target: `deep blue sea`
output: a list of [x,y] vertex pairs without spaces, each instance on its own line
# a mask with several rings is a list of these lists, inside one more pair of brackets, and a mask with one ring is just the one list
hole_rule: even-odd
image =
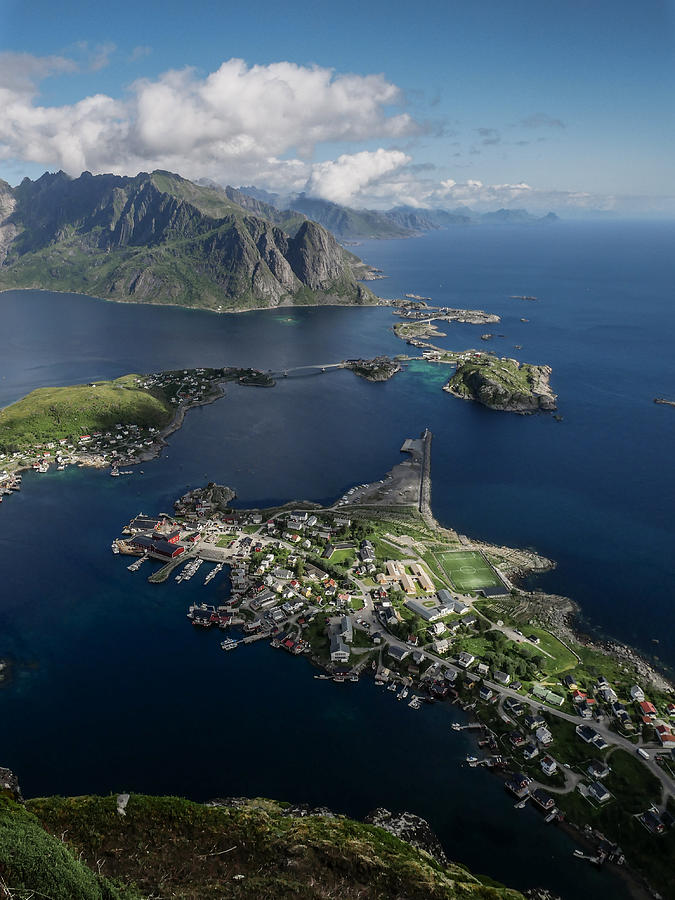
[[[559,563],[540,583],[580,602],[588,628],[633,644],[675,666],[673,467],[675,408],[653,404],[654,396],[675,397],[674,223],[560,223],[550,228],[456,228],[405,241],[366,242],[355,250],[390,277],[373,285],[381,296],[429,295],[435,303],[485,309],[503,316],[490,347],[500,354],[551,365],[563,421],[496,413],[442,393],[447,368],[418,363],[385,384],[370,384],[346,371],[281,379],[273,390],[228,386],[225,399],[190,412],[162,456],[125,480],[82,469],[25,476],[23,490],[0,506],[0,655],[14,659],[14,679],[0,691],[0,763],[17,770],[27,795],[135,790],[192,796],[263,795],[328,806],[358,816],[377,806],[413,810],[430,819],[451,857],[516,887],[546,885],[565,897],[624,896],[622,886],[571,858],[572,843],[528,809],[519,812],[489,774],[460,767],[470,740],[448,729],[456,710],[440,705],[414,713],[369,682],[346,686],[314,681],[308,664],[260,644],[223,655],[216,634],[194,632],[183,615],[191,599],[223,596],[227,582],[148,585],[146,568],[132,576],[108,548],[132,514],[166,509],[186,489],[213,479],[232,486],[242,507],[296,498],[330,501],[351,485],[379,478],[397,461],[404,438],[432,429],[432,506],[439,521],[482,539],[535,548]],[[0,295],[0,406],[37,387],[185,366],[243,364],[273,369],[404,350],[390,329],[395,319],[387,308],[309,308],[230,315],[108,303],[66,293],[10,292]],[[479,346],[484,328],[450,323],[440,344],[458,349]],[[511,294],[536,295],[536,302],[509,299]]]

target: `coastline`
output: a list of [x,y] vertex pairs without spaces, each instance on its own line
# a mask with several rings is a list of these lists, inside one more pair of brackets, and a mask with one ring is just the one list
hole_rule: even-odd
[[[457,658],[458,646],[441,654],[424,638],[419,648],[428,658],[428,663],[409,668],[410,662],[403,665],[401,656],[389,652],[390,648],[410,654],[405,638],[396,624],[391,628],[391,620],[380,618],[377,601],[363,600],[370,591],[363,582],[364,575],[352,574],[350,563],[348,577],[354,579],[349,592],[360,601],[353,606],[337,603],[319,599],[310,601],[308,613],[303,608],[275,627],[264,624],[265,619],[255,601],[258,583],[253,574],[255,556],[277,548],[297,553],[291,539],[294,526],[285,524],[288,518],[291,522],[304,504],[292,503],[274,509],[254,508],[238,508],[232,512],[236,515],[233,542],[249,535],[249,545],[254,547],[254,553],[240,550],[222,550],[219,556],[204,555],[206,560],[228,562],[232,553],[241,554],[232,558],[231,565],[246,566],[251,573],[245,585],[236,587],[231,615],[244,616],[237,621],[246,623],[251,635],[238,642],[230,638],[222,643],[223,649],[233,649],[240,643],[246,644],[260,639],[295,655],[303,654],[321,673],[314,676],[340,682],[356,680],[362,675],[375,678],[376,683],[387,684],[389,690],[400,692],[398,699],[413,692],[413,699],[407,705],[418,711],[426,702],[442,702],[448,693],[447,685],[442,694],[437,694],[436,687],[456,665],[462,666],[461,655]],[[580,768],[574,750],[570,751],[557,730],[562,727],[569,730],[584,723],[566,702],[564,711],[547,698],[543,701],[535,690],[543,681],[554,687],[562,677],[560,668],[545,670],[542,663],[537,664],[542,668],[533,682],[528,674],[525,685],[505,687],[486,674],[480,677],[466,667],[466,682],[461,668],[455,670],[449,693],[464,711],[471,714],[484,730],[483,738],[492,733],[495,743],[491,753],[503,753],[503,763],[495,764],[492,771],[505,784],[504,772],[526,771],[530,772],[530,791],[537,787],[546,792],[550,788],[554,798],[560,794],[571,799],[571,808],[559,799],[561,814],[566,818],[559,823],[570,837],[596,854],[603,841],[624,843],[624,839],[601,821],[597,822],[585,813],[577,814],[574,804],[578,782],[585,778],[587,760]],[[411,457],[393,467],[382,480],[362,485],[331,505],[322,507],[314,506],[312,511],[323,522],[322,514],[342,523],[352,521],[352,534],[378,534],[377,541],[385,541],[384,553],[405,560],[406,566],[413,560],[428,562],[422,548],[445,545],[444,551],[460,548],[468,552],[478,549],[483,553],[508,588],[516,577],[554,567],[555,563],[532,552],[496,546],[470,539],[440,525],[427,505],[430,499],[430,432],[425,431],[420,439],[407,439],[400,450]],[[499,709],[502,719],[501,703],[508,698],[517,699],[523,708],[533,714],[543,712],[555,736],[552,751],[559,764],[575,770],[571,779],[564,775],[561,790],[544,779],[535,763],[539,777],[525,766],[506,739],[509,733],[495,724],[497,708],[486,702],[476,703],[479,698],[477,690],[481,683],[500,703]],[[590,672],[611,674],[614,669],[604,670],[601,661],[581,657],[582,647],[588,647],[609,660],[616,657],[616,644],[609,647],[587,640],[581,641],[572,618],[579,610],[579,606],[567,598],[527,591],[524,596],[532,597],[545,611],[556,610],[548,629],[535,615],[529,626],[535,634],[547,631],[578,660],[578,665],[564,665],[562,671],[576,671],[585,680]],[[672,794],[672,775],[660,771],[656,761],[656,753],[645,761],[634,757],[635,746],[654,747],[649,736],[635,744],[621,731],[616,733],[607,725],[593,722],[607,742],[603,747],[611,752],[627,752],[638,768],[646,767],[654,776],[657,772],[662,786],[660,809],[664,809],[667,796]],[[370,629],[379,628],[381,644],[374,652],[368,642],[356,641],[346,659],[335,660],[327,654],[325,639],[320,637],[327,627],[330,634],[340,616],[351,616],[356,631],[374,634]],[[633,897],[643,900],[650,888],[644,876],[646,856],[632,838],[626,837],[626,849],[633,862],[615,866],[607,863],[613,874],[619,875],[630,888]],[[472,601],[455,588],[454,592],[471,605],[479,617],[490,623],[488,630],[496,628],[519,643],[531,640],[518,630],[513,635],[514,624],[498,622],[488,615],[479,595]],[[672,691],[674,687],[636,652],[627,648],[626,661],[642,663],[642,673]],[[336,579],[341,577],[331,568],[329,555],[327,561],[312,553],[307,558],[307,565],[323,570]],[[179,499],[181,528],[194,528],[193,508]],[[300,582],[295,591],[297,597],[302,597],[302,575],[298,575]],[[261,523],[255,531],[256,541],[247,522]],[[647,807],[649,794],[645,787],[642,810]],[[495,556],[506,556],[508,564],[495,562]],[[507,718],[507,728],[521,724]],[[604,827],[609,828],[607,839],[599,830]],[[632,680],[635,674],[626,671],[625,678]],[[314,627],[310,624],[318,614],[319,622]],[[485,628],[478,628],[477,637],[485,633]],[[545,643],[541,650],[551,657]],[[505,749],[496,746],[497,736]],[[505,591],[500,591],[501,598],[508,599]],[[619,814],[625,817],[626,813],[619,806]],[[269,565],[284,565],[277,560]],[[481,650],[472,650],[480,658]],[[204,626],[205,621],[192,622]],[[543,671],[557,673],[546,676]],[[476,763],[475,756],[467,759]],[[233,562],[245,558],[247,562]],[[281,523],[275,521],[281,514]],[[572,732],[571,741],[577,741]]]
[[[328,307],[343,308],[370,308],[391,305],[394,301],[387,301],[377,297],[375,302],[348,303],[329,302],[325,303],[294,303],[290,300],[285,300],[274,306],[254,306],[238,308],[216,309],[209,307],[191,306],[175,303],[158,303],[99,296],[73,290],[66,291],[51,288],[29,287],[2,287],[0,291],[0,295],[11,292],[30,292],[53,293],[76,296],[107,303],[116,303],[121,305],[153,307],[158,308],[171,308],[212,313],[217,315],[234,314],[282,309]],[[359,278],[359,282],[366,280]]]

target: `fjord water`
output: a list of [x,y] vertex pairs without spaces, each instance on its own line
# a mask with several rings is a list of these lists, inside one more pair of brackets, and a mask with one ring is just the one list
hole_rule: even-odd
[[[672,543],[674,409],[653,404],[653,396],[675,396],[672,224],[560,224],[550,228],[456,229],[406,241],[365,243],[357,251],[390,276],[374,285],[382,296],[429,295],[437,303],[491,310],[503,316],[487,346],[479,338],[487,328],[448,324],[442,345],[459,349],[477,345],[527,361],[550,363],[563,421],[495,413],[455,399],[440,390],[448,369],[417,363],[385,384],[370,384],[345,371],[281,379],[273,390],[228,386],[225,399],[190,412],[162,457],[127,479],[81,470],[24,477],[24,490],[0,506],[0,552],[3,562],[0,596],[0,655],[15,660],[13,681],[0,692],[0,762],[17,770],[28,795],[118,790],[178,793],[202,799],[219,795],[262,795],[320,804],[357,816],[378,805],[415,811],[429,818],[452,857],[517,887],[545,884],[565,897],[608,890],[607,876],[569,862],[572,844],[530,810],[516,812],[494,778],[458,767],[470,743],[447,726],[455,711],[440,705],[415,714],[369,682],[347,686],[314,681],[308,664],[259,645],[223,655],[216,634],[193,632],[183,615],[194,594],[207,600],[228,590],[225,583],[149,586],[144,569],[132,576],[108,548],[133,513],[166,510],[183,490],[213,479],[235,487],[242,507],[296,498],[330,501],[354,483],[377,479],[398,460],[401,442],[428,426],[432,431],[432,508],[441,522],[473,536],[508,544],[532,546],[560,563],[541,583],[580,602],[591,626],[675,663]],[[4,349],[0,358],[0,404],[7,404],[33,388],[174,367],[238,364],[272,369],[401,351],[389,309],[292,309],[223,316],[177,309],[110,304],[73,295],[25,292],[0,294]],[[538,295],[537,302],[509,299],[510,294]]]

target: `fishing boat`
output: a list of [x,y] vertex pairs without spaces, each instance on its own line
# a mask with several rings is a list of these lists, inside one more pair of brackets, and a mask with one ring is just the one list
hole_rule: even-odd
[[526,806],[527,800],[527,798],[524,798],[514,805],[515,810],[516,809],[522,809]]
[[228,651],[232,650],[236,648],[238,642],[233,639],[228,637],[223,641],[221,643],[221,649]]
[[465,759],[466,763],[476,763],[478,762],[478,758],[474,756],[470,755],[467,755]]

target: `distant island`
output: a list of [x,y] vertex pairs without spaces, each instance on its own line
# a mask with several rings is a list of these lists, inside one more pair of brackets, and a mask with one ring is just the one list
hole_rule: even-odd
[[[394,334],[409,345],[422,350],[422,357],[402,357],[402,359],[419,359],[456,366],[456,370],[443,389],[458,398],[475,401],[491,409],[526,414],[542,411],[555,411],[557,396],[550,387],[551,368],[546,365],[533,365],[475,350],[457,351],[446,350],[429,342],[428,338],[446,336],[437,327],[436,322],[441,321],[475,324],[490,324],[500,322],[500,317],[483,311],[429,306],[429,299],[407,294],[406,300],[390,301],[396,314],[404,321],[394,323]],[[490,332],[480,336],[484,342],[495,337]]]
[[369,274],[369,268],[339,244],[327,229],[297,213],[281,214],[272,207],[235,192],[196,184],[170,172],[157,171],[130,177],[84,173],[74,180],[64,173],[45,174],[35,181],[26,178],[15,189],[0,181],[0,289],[27,288],[78,292],[113,300],[179,305],[223,312],[298,304],[372,304],[378,301],[371,291],[356,280]]
[[552,411],[556,409],[556,396],[551,389],[549,379],[552,369],[545,365],[520,364],[516,359],[500,358],[486,353],[458,364],[456,371],[443,389],[461,399],[474,400],[491,409],[527,414],[539,411]]

